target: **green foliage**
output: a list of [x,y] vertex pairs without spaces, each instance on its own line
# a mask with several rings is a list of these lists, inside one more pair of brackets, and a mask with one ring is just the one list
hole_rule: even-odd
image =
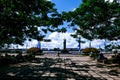
[[71,11],[67,13],[64,12],[63,15],[64,19],[69,22],[71,21],[71,26],[74,25],[78,25],[79,27],[76,31],[75,35],[76,34],[79,34],[83,36],[85,38],[90,39],[88,40],[97,39],[106,39],[111,40],[120,39],[120,34],[119,36],[120,28],[120,6],[119,4],[115,2],[111,2],[111,3],[107,1],[103,0],[83,0],[83,2],[75,11],[71,12]]
[[89,55],[91,53],[99,53],[100,51],[98,49],[94,48],[86,48],[82,50],[83,53],[87,55]]
[[91,53],[90,56],[91,58],[96,59],[98,59],[96,58],[100,55],[97,53]]
[[38,48],[33,47],[33,48],[28,49],[27,52],[29,54],[34,54],[32,55],[38,54],[42,54],[42,50]]
[[[6,44],[12,44],[10,43],[17,44],[21,44],[27,39],[25,38],[30,38],[37,39],[39,35],[39,32],[47,33],[47,31],[53,31],[59,26],[57,25],[61,25],[63,21],[62,20],[60,17],[62,16],[58,13],[56,8],[54,8],[55,4],[50,1],[44,0],[12,0],[0,0],[0,32],[0,46]],[[41,30],[39,31],[38,32],[38,27],[39,27],[42,26]],[[53,27],[48,27],[51,26]],[[42,36],[41,38],[43,38]]]
[[65,33],[67,31],[66,28],[62,28],[61,31],[63,33]]

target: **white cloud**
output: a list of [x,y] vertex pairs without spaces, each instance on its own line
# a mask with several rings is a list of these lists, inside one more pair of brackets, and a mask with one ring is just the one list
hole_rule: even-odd
[[24,42],[24,46],[20,46],[20,44],[18,48],[27,48],[36,47],[38,42],[37,40],[34,40],[30,41],[26,41]]
[[46,1],[50,1],[52,0],[48,0]]
[[55,47],[62,48],[63,48],[63,40],[66,39],[66,44],[67,48],[71,48],[72,47],[76,48],[77,47],[77,43],[74,38],[73,38],[69,35],[73,33],[67,33],[69,32],[63,33],[53,32],[55,33],[50,34],[48,38],[52,40],[53,41],[49,42],[49,46],[52,48],[57,48]]
[[91,40],[91,45],[92,47],[101,48],[99,47],[103,48],[104,46],[104,44],[105,40],[96,39],[92,41]]
[[77,9],[75,8],[73,9],[71,10],[74,11]]
[[[63,40],[66,39],[66,47],[69,48],[78,48],[78,41],[77,43],[76,39],[75,39],[69,35],[73,34],[69,32],[63,33],[53,32],[55,33],[51,33],[48,37],[48,39],[51,39],[51,42],[45,42],[41,41],[41,47],[43,48],[47,48],[51,49],[56,48],[61,48],[62,50],[63,46]],[[27,48],[25,47],[29,48],[32,47],[36,47],[38,42],[37,40],[33,40],[30,42],[31,41],[26,41],[24,46],[19,46],[19,48]],[[103,46],[104,44],[104,40],[93,40],[91,43],[92,47],[97,47],[97,48],[101,47],[105,47]],[[89,43],[91,42],[83,38],[80,39],[83,41],[87,41],[85,43],[81,43],[81,48],[89,47]]]
[[104,0],[106,1],[113,2],[113,0]]
[[[63,33],[53,32],[55,33],[51,33],[48,38],[49,39],[53,40],[52,41],[47,43],[45,42],[40,42],[42,43],[42,47],[51,48],[61,48],[62,50],[63,46],[63,40],[66,39],[66,47],[69,48],[77,48],[78,46],[78,42],[76,41],[77,40],[70,36],[70,35],[74,33],[65,32],[67,33]],[[95,40],[91,41],[92,48],[93,47],[98,47],[96,48],[103,47],[104,47],[103,43],[104,45],[104,40]],[[81,48],[89,47],[90,40],[89,42],[87,39],[81,38],[82,41],[85,41],[85,43],[81,43]]]

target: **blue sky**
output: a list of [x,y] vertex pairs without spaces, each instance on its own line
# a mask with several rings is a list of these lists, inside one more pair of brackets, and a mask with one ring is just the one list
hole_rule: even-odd
[[[70,28],[67,26],[67,24],[65,21],[64,25],[58,26],[61,27],[68,27],[67,29],[68,31],[65,33],[60,33],[56,32],[52,33],[48,33],[46,36],[47,39],[51,39],[51,42],[41,42],[41,48],[48,48],[50,49],[53,48],[51,49],[56,48],[61,48],[62,50],[63,46],[63,39],[66,39],[66,42],[67,48],[78,48],[78,41],[77,43],[76,39],[72,38],[73,37],[69,36],[75,32]],[[59,13],[63,12],[61,11],[67,11],[65,12],[72,11],[76,8],[79,7],[79,6],[82,2],[82,0],[48,0],[56,4],[55,8],[57,8]],[[25,41],[25,45],[23,46],[19,46],[19,48],[26,48],[27,45],[27,48],[34,47],[36,47],[38,43],[38,41],[36,40],[32,40],[31,42],[27,41]],[[93,47],[100,48],[98,47],[104,48],[104,44],[105,40],[94,40],[90,43],[92,43],[92,47]],[[81,48],[85,48],[90,46],[89,45],[90,41],[86,40],[88,39],[80,38],[84,41],[86,42],[81,44]]]
[[[57,5],[54,7],[57,8],[58,12],[60,13],[64,11],[66,12],[75,10],[78,6],[79,8],[79,6],[82,2],[82,0],[49,0]],[[68,27],[68,24],[65,22],[64,21],[64,25],[61,25],[58,27]],[[72,28],[69,27],[70,28],[67,28],[67,32],[73,32]]]
[[82,0],[52,0],[50,1],[56,4],[55,8],[57,8],[59,12],[65,11],[68,12],[66,11],[71,11],[76,8],[79,7],[79,6],[82,2]]

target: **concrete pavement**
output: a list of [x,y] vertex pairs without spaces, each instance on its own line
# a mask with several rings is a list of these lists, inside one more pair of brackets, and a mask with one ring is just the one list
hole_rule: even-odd
[[17,80],[15,79],[20,80],[18,79],[23,80],[120,80],[120,67],[116,65],[108,65],[100,63],[98,63],[94,60],[91,59],[87,56],[77,55],[65,54],[61,54],[59,58],[56,54],[46,54],[42,56],[36,56],[36,59],[29,62],[20,63],[15,65],[11,65],[11,66],[6,68],[2,70],[4,72],[0,72],[0,80],[8,79]]

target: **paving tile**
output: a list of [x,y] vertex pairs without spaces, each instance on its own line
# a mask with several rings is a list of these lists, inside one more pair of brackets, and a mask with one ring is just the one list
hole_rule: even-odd
[[75,73],[79,75],[81,75],[81,72],[79,71],[72,71]]
[[66,67],[67,70],[70,70],[72,68],[70,67]]
[[101,77],[101,76],[96,74],[92,74],[93,77]]
[[119,77],[117,76],[110,76],[111,78],[116,79]]
[[112,78],[108,77],[104,79],[111,80],[115,80]]
[[39,71],[36,73],[40,74],[44,72],[43,71]]
[[117,75],[120,77],[120,74]]
[[107,75],[100,75],[105,78],[110,76]]
[[80,71],[82,75],[88,75],[88,73],[84,71]]
[[56,65],[52,65],[51,67],[50,65],[50,68],[54,68],[55,66]]
[[61,65],[56,65],[53,67],[59,67]]
[[74,71],[77,71],[78,69],[74,67],[70,68]]
[[40,76],[43,76],[41,77],[48,76],[50,75],[50,72],[46,72]]
[[[46,55],[38,57],[38,58],[42,58],[37,61],[41,62],[39,63],[36,61],[35,60],[31,63],[27,62],[27,64],[24,63],[23,65],[21,63],[21,66],[25,66],[25,65],[28,66],[26,65],[30,66],[28,67],[31,71],[30,76],[28,72],[28,75],[22,75],[21,73],[21,77],[27,76],[25,78],[31,77],[32,74],[36,79],[39,75],[40,77],[41,75],[40,80],[120,80],[120,74],[116,74],[119,76],[114,76],[107,73],[112,69],[106,67],[105,65],[96,63],[96,61],[90,60],[89,57],[79,56],[80,57],[75,57],[75,55],[66,55],[62,54],[60,58],[55,55],[49,55],[51,54],[47,55]],[[22,72],[22,68],[21,70],[18,72]],[[46,62],[46,66],[44,65]],[[10,73],[7,75],[11,75]],[[0,80],[2,80],[1,77]]]
[[120,80],[120,78],[116,77],[116,78],[113,79],[115,80]]
[[62,65],[61,64],[61,68],[66,69],[66,67]]
[[66,78],[66,80],[75,80],[77,79],[71,78]]
[[50,73],[50,75],[48,76],[52,77],[56,77],[55,73]]

